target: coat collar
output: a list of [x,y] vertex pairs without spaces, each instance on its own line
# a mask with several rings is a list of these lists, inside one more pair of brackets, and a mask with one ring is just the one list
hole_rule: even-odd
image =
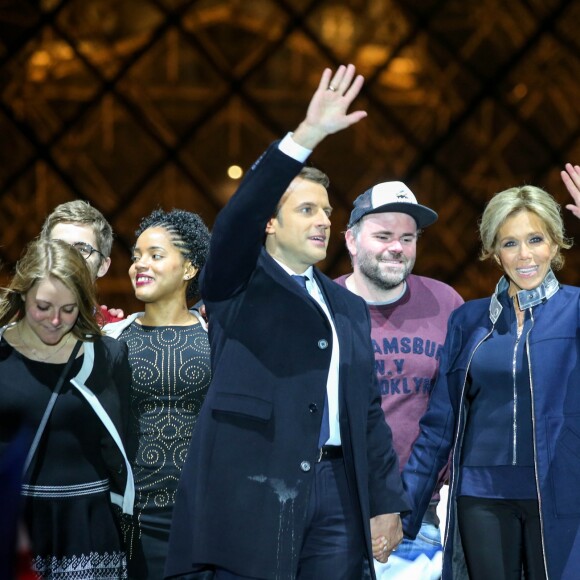
[[[519,306],[523,310],[531,308],[551,298],[559,289],[560,285],[552,270],[550,269],[541,284],[535,288],[530,290],[520,290],[517,294]],[[503,292],[508,290],[509,284],[508,280],[504,275],[499,281],[491,298],[489,313],[490,319],[494,325],[502,311],[503,307],[498,297]]]
[[[314,300],[306,300],[306,296],[302,288],[294,281],[290,279],[290,273],[262,247],[261,256],[262,264],[269,276],[270,276],[279,284],[291,292],[302,298],[304,298],[306,303],[313,308],[319,309]],[[320,279],[317,275],[316,268],[313,268],[313,276],[318,284],[320,284]]]
[[[314,279],[322,292],[325,298],[326,303],[333,317],[337,331],[342,340],[341,334],[349,335],[349,325],[348,318],[349,306],[344,293],[345,291],[347,296],[351,296],[350,291],[342,287],[322,273],[314,266],[311,271]],[[290,284],[288,279],[289,275],[273,257],[266,252],[265,248],[263,248],[261,254],[262,265],[271,277],[289,291],[305,299],[305,302],[312,308],[322,313],[320,307],[316,304],[314,300],[306,300],[303,291],[298,284],[294,283]],[[339,317],[340,313],[344,314],[346,318],[342,321]],[[341,341],[341,353],[343,347]],[[362,297],[357,299],[362,301]]]

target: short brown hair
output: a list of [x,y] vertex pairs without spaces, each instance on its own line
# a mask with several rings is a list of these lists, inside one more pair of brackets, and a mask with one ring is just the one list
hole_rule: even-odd
[[73,200],[59,205],[48,215],[42,227],[40,237],[44,239],[50,239],[50,235],[54,227],[59,224],[74,224],[90,226],[93,230],[98,247],[97,249],[106,257],[110,257],[113,241],[113,231],[111,226],[102,213],[87,202],[83,200]]
[[304,166],[301,170],[297,176],[303,179],[322,185],[326,190],[330,186],[330,181],[327,175],[323,172],[317,168],[310,166]]
[[[304,166],[296,177],[321,185],[327,190],[331,182],[325,173],[318,169],[314,167],[310,166]],[[273,216],[274,218],[278,217],[282,201],[285,197],[288,190],[287,190],[279,201]]]

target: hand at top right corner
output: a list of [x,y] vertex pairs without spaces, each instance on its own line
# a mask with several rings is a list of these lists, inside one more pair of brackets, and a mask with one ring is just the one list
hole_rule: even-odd
[[560,174],[563,182],[575,202],[572,204],[567,204],[566,208],[570,210],[576,217],[580,219],[580,166],[567,163],[565,166],[565,170],[562,170]]

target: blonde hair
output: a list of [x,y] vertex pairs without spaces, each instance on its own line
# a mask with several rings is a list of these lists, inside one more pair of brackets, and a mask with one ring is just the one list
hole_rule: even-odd
[[16,265],[15,274],[7,288],[2,289],[0,304],[0,327],[14,320],[21,320],[25,315],[23,297],[37,282],[49,278],[53,278],[59,281],[74,295],[79,314],[72,331],[76,339],[93,341],[101,332],[95,317],[97,306],[95,289],[90,272],[85,260],[79,252],[68,244],[60,240],[48,240],[38,239],[27,245],[22,256]]
[[573,244],[565,235],[564,226],[560,206],[550,194],[538,187],[526,185],[505,190],[494,195],[487,205],[479,223],[479,230],[482,246],[479,260],[484,260],[497,255],[498,232],[507,219],[523,211],[528,211],[535,214],[542,222],[545,232],[552,242],[556,244],[557,250],[551,264],[552,269],[557,270],[563,267],[564,259],[561,250],[570,248]]
[[75,200],[59,204],[46,218],[41,230],[40,238],[49,239],[52,231],[56,225],[63,224],[72,224],[82,226],[89,226],[93,231],[97,245],[96,249],[106,257],[110,257],[113,241],[113,233],[112,228],[101,212],[84,200]]

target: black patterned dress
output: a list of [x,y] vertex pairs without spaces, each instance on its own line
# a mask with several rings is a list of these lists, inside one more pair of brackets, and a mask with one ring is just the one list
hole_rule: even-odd
[[[114,516],[110,498],[109,472],[101,451],[103,442],[107,437],[105,426],[80,392],[66,379],[54,406],[22,489],[24,518],[31,541],[34,570],[45,580],[116,580],[127,577],[126,557],[122,547],[120,527]],[[23,416],[34,432],[40,423],[53,389],[65,365],[31,360],[22,355],[2,338],[0,342],[0,408],[3,413]],[[99,377],[95,381],[108,381],[118,379],[121,384],[129,378],[125,348],[119,349],[119,372],[104,367],[106,360],[95,360],[95,367],[99,366]],[[68,379],[78,375],[84,361],[84,356],[80,356],[73,362]],[[0,453],[10,443],[0,437]]]
[[202,325],[149,327],[133,322],[120,334],[119,339],[127,343],[133,379],[130,394],[130,423],[128,441],[128,451],[134,474],[136,493],[134,519],[126,533],[129,559],[129,576],[138,580],[162,579],[176,489],[195,423],[210,383],[210,352],[207,334]]

